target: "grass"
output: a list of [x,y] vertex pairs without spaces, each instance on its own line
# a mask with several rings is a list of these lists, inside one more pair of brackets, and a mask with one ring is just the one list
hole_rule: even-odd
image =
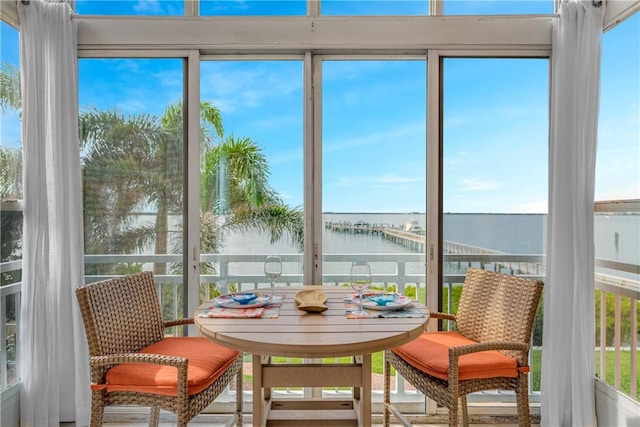
[[[631,354],[630,350],[621,350],[620,363],[621,376],[620,377],[620,391],[630,396],[630,379]],[[542,349],[534,349],[533,354],[532,376],[531,379],[534,391],[540,391],[540,377]],[[611,351],[606,351],[606,377],[605,382],[614,387],[615,352]],[[372,353],[372,373],[383,375],[383,365],[384,361],[383,352]],[[302,363],[302,359],[276,357],[274,359],[275,363],[284,363],[295,364]],[[336,358],[327,358],[323,359],[323,363],[347,363],[351,361],[351,357]],[[600,377],[600,350],[596,350],[595,356],[596,364],[596,376]],[[640,390],[640,375],[636,380],[637,390]],[[637,354],[637,366],[640,367],[640,351]],[[251,355],[245,355],[245,361],[251,361]],[[395,375],[394,370],[391,375]]]

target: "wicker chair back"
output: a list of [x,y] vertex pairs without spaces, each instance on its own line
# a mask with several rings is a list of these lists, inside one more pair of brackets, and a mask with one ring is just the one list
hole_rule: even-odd
[[[487,342],[504,341],[529,343],[538,303],[543,287],[542,282],[522,277],[506,275],[484,270],[468,268],[456,318],[457,331],[464,336],[480,343]],[[508,356],[526,360],[527,355],[522,352],[501,350]]]
[[149,345],[159,341],[164,337],[164,325],[152,272],[145,272],[93,283],[77,289],[76,293],[79,303],[88,338],[90,356],[97,356],[121,353],[135,352]]

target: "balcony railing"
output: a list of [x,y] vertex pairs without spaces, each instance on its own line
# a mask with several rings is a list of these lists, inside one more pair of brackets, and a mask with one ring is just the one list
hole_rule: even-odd
[[[613,352],[615,360],[612,385],[620,390],[623,377],[637,378],[637,364],[638,330],[637,315],[640,287],[637,281],[618,276],[616,272],[640,274],[640,266],[601,260],[597,260],[597,268],[606,268],[607,274],[596,273],[596,289],[606,295],[612,295],[615,300],[614,320],[615,328],[615,338],[612,346],[607,346],[606,327],[600,335],[599,346],[600,355]],[[425,303],[426,287],[424,272],[416,271],[415,265],[424,265],[426,257],[422,254],[325,254],[323,261],[325,266],[347,264],[356,260],[368,260],[376,272],[376,263],[384,263],[386,269],[377,269],[385,272],[373,275],[373,284],[385,289],[389,286],[396,286],[397,291],[407,293],[413,288],[417,299]],[[471,266],[544,279],[544,256],[538,255],[483,254],[444,254],[444,262],[455,267],[460,265],[460,272],[445,273],[443,280],[448,300],[444,307],[452,307],[453,288],[464,283],[464,267]],[[201,262],[215,263],[217,273],[201,276],[201,294],[206,300],[213,297],[211,284],[216,284],[215,290],[222,293],[232,290],[257,289],[270,286],[261,272],[240,273],[246,270],[239,266],[248,264],[261,265],[266,255],[226,255],[210,254],[201,256]],[[2,322],[0,333],[0,342],[4,343],[0,357],[0,384],[3,391],[17,382],[19,338],[20,298],[21,282],[4,285],[0,290],[0,315]],[[182,312],[182,275],[157,275],[158,293],[167,318],[178,318]],[[88,264],[99,264],[140,263],[146,266],[155,263],[182,263],[182,255],[87,255],[84,261]],[[338,271],[323,275],[324,285],[338,286],[349,282],[348,267],[343,271],[325,267],[326,271]],[[301,285],[304,277],[301,272],[284,274],[278,281],[279,286]],[[505,394],[495,395],[489,393],[475,395],[470,401],[499,400],[512,401],[513,397]],[[416,393],[405,390],[403,379],[398,378],[395,388],[400,398],[417,398]],[[606,309],[606,297],[602,297],[599,309],[599,324],[606,325],[609,315]],[[20,271],[21,265],[20,261],[0,264],[0,273]],[[531,402],[539,401],[538,378],[529,380]],[[302,265],[302,257],[298,254],[281,255],[284,264]],[[603,377],[612,376],[607,370],[606,357],[602,357],[598,367],[599,375]],[[539,371],[539,354],[534,358],[534,353],[539,352],[540,348],[532,348],[532,374]],[[625,393],[638,400],[637,384],[631,379],[630,389]],[[629,373],[623,370],[621,361],[628,350],[630,354]],[[86,275],[86,283],[106,279],[112,276]],[[623,337],[622,324],[629,325],[628,343]],[[625,311],[621,308],[630,305],[631,309]],[[622,322],[627,312],[629,319]],[[622,304],[627,297],[629,304]]]

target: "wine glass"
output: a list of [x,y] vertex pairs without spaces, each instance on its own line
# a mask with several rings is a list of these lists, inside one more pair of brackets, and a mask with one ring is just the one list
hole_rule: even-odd
[[266,278],[270,281],[271,289],[272,296],[274,292],[274,282],[281,276],[282,272],[282,261],[280,256],[274,255],[270,255],[266,257],[264,267],[264,271]]
[[371,287],[371,269],[368,262],[361,261],[357,261],[352,263],[350,275],[350,279],[351,287],[358,293],[359,305],[359,309],[352,312],[353,315],[360,316],[368,316],[368,313],[364,311],[362,305],[365,291]]

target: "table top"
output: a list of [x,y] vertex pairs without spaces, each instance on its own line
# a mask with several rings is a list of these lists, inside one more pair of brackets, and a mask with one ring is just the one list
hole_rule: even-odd
[[[424,330],[429,318],[427,309],[419,302],[414,303],[426,316],[422,318],[369,318],[349,319],[345,315],[344,295],[352,292],[350,288],[322,286],[276,288],[276,294],[286,295],[277,318],[206,318],[197,316],[208,308],[212,303],[203,303],[196,311],[194,321],[201,334],[224,346],[245,352],[267,356],[278,356],[312,358],[350,356],[372,353],[401,345],[418,337]],[[308,313],[297,309],[294,298],[295,293],[304,289],[321,289],[328,297],[328,310],[321,313]]]

